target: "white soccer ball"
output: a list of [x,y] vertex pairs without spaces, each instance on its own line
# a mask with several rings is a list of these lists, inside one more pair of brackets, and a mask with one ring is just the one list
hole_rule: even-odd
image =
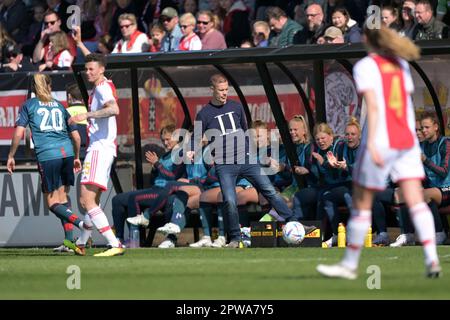
[[293,245],[299,245],[304,240],[305,236],[305,230],[303,225],[299,222],[295,221],[291,221],[286,224],[283,228],[283,238],[288,244]]

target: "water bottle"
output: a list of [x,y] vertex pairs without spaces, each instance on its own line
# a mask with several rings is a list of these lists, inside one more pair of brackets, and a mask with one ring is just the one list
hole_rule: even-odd
[[139,227],[134,225],[130,225],[129,232],[130,233],[129,238],[129,248],[139,248],[140,244],[140,232]]

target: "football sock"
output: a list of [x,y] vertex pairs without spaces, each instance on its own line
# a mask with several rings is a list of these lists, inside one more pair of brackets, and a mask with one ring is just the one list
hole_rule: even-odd
[[102,209],[99,206],[88,211],[88,215],[89,215],[93,224],[98,230],[106,239],[107,240],[109,245],[113,247],[119,247],[119,242],[115,236],[110,226],[106,216]]
[[[73,224],[65,221],[62,219],[60,219],[64,230],[65,238],[65,239],[71,241],[72,243],[74,239],[73,232]],[[62,205],[67,207],[70,211],[71,209],[71,205],[69,200],[68,202],[64,203],[62,203]]]
[[225,236],[225,231],[224,214],[223,207],[224,207],[223,203],[221,203],[217,206],[217,210],[218,228],[219,232],[218,235],[221,236]]
[[357,270],[360,255],[368,229],[371,223],[371,210],[361,210],[353,209],[352,214],[347,226],[347,234],[348,242],[343,260],[342,259],[341,264],[353,270]]
[[[77,245],[80,245],[85,246],[92,234],[92,229],[88,230],[83,228],[82,230],[81,228],[81,233],[79,238],[76,242]],[[87,225],[92,226],[93,224],[90,218],[89,214],[85,214],[83,221],[83,223]]]
[[178,225],[182,231],[186,225],[186,218],[185,213],[187,202],[189,198],[189,196],[186,192],[182,191],[178,191],[173,195],[175,196],[173,200],[172,207],[172,213],[171,222]]
[[429,208],[424,201],[417,204],[409,209],[411,218],[415,227],[416,233],[423,246],[424,250],[425,258],[425,262],[427,265],[433,262],[438,262],[437,250],[435,240],[435,231],[432,214]]
[[73,214],[71,210],[64,205],[62,204],[56,203],[50,207],[50,211],[56,215],[60,219],[65,221],[65,222],[74,224],[76,226],[80,227],[81,222],[82,222],[76,214]]

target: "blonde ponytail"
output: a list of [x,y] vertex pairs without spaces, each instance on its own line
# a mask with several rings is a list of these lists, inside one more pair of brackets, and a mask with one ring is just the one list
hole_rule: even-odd
[[364,32],[367,39],[367,44],[369,49],[383,55],[393,56],[402,58],[408,61],[418,60],[420,57],[420,48],[413,43],[409,38],[400,36],[396,31],[382,25],[380,29],[373,29],[365,28]]
[[51,93],[51,80],[49,76],[45,74],[40,73],[36,73],[33,77],[34,85],[33,83],[34,91],[38,99],[43,102],[49,102],[53,101],[53,99]]

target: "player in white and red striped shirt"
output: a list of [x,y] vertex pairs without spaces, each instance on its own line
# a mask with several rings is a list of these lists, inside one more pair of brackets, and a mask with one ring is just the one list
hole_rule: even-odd
[[[106,216],[99,204],[101,192],[106,190],[109,178],[111,167],[116,156],[116,152],[117,146],[116,142],[117,132],[116,115],[119,114],[119,107],[117,103],[116,91],[113,83],[104,77],[105,65],[106,65],[105,58],[99,54],[90,54],[86,56],[85,64],[87,80],[95,86],[89,98],[89,111],[72,117],[68,120],[75,123],[81,121],[88,120],[88,130],[89,144],[83,166],[81,181],[81,195],[80,202],[83,207],[88,213],[85,217],[86,224],[93,224],[107,240],[110,248],[104,252],[94,256],[112,256],[124,254],[124,250],[112,231]],[[84,247],[90,235],[90,231],[83,231],[76,243],[80,248]]]
[[419,238],[424,248],[426,269],[426,276],[434,278],[440,276],[441,271],[435,243],[435,229],[432,214],[424,199],[421,182],[424,177],[424,170],[421,161],[421,152],[415,132],[415,117],[411,97],[414,87],[407,60],[417,60],[420,56],[420,49],[407,38],[400,37],[396,32],[385,27],[379,29],[366,29],[365,33],[369,55],[357,63],[354,68],[354,76],[358,91],[364,97],[367,107],[367,120],[353,173],[353,208],[348,225],[348,243],[344,258],[336,265],[317,265],[318,272],[328,277],[336,277],[348,279],[356,279],[360,254],[371,220],[371,209],[375,191],[384,190],[388,176],[395,182],[399,184]]

